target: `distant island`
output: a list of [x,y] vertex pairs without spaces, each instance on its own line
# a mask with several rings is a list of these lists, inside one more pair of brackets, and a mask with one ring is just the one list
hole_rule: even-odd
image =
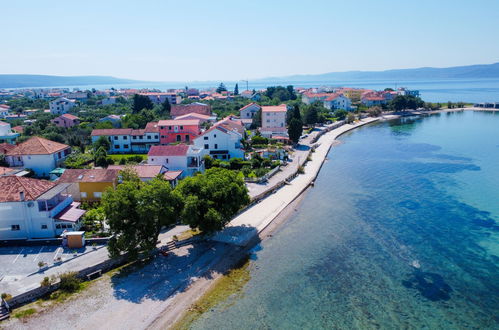
[[438,68],[428,67],[409,69],[399,69],[380,71],[358,71],[336,72],[312,75],[297,75],[282,77],[272,77],[261,79],[259,81],[286,81],[301,82],[320,81],[376,80],[425,80],[448,79],[472,79],[499,78],[499,62],[493,64],[475,65],[450,67],[446,68]]
[[44,75],[13,74],[0,74],[0,88],[13,88],[36,87],[74,86],[78,86],[108,84],[116,84],[137,83],[141,81],[127,79],[117,78],[109,76],[66,76]]

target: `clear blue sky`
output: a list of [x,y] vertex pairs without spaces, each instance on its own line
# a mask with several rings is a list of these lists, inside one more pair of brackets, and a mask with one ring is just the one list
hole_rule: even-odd
[[430,66],[440,67],[499,62],[499,0],[427,0],[409,1],[393,0],[317,1],[223,0],[185,1],[113,0],[57,1],[4,1],[0,4],[1,22],[0,73],[52,74],[57,75],[109,75],[126,78],[163,81],[229,80],[353,70],[376,70]]

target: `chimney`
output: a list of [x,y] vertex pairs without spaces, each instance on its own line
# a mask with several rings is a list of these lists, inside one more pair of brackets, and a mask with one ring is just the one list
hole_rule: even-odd
[[20,191],[19,193],[20,201],[24,201],[25,199],[25,195],[24,191]]

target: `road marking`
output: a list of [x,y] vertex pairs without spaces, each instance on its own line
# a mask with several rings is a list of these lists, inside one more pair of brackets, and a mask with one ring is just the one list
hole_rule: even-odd
[[12,263],[15,263],[19,257],[22,253],[24,249],[23,247],[17,256],[13,261]]
[[42,251],[44,247],[45,246],[42,246],[39,251],[38,253],[33,260],[36,261],[40,255],[40,254]]

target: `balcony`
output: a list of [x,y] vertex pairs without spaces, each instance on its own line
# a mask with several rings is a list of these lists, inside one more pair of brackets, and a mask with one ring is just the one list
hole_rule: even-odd
[[49,210],[49,217],[53,218],[54,217],[67,207],[73,202],[73,199],[71,195],[67,195],[65,199],[64,199],[58,204]]

